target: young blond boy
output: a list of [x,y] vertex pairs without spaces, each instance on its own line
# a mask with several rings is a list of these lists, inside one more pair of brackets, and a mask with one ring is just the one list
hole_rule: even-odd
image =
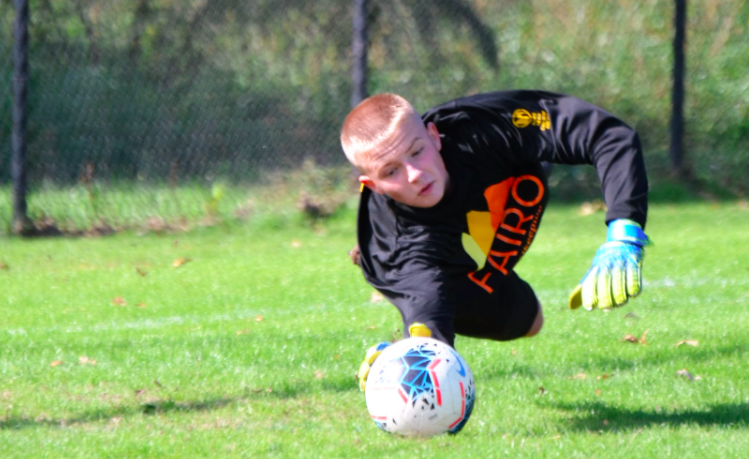
[[[587,274],[569,297],[570,308],[606,309],[622,305],[640,293],[643,247],[648,242],[643,230],[646,222],[648,185],[639,139],[635,131],[609,113],[582,100],[566,95],[541,91],[503,91],[464,97],[438,106],[420,116],[408,101],[394,94],[378,94],[363,101],[348,114],[341,131],[341,143],[347,159],[359,170],[362,189],[357,227],[359,262],[366,280],[400,310],[407,336],[431,336],[454,346],[455,334],[503,341],[536,335],[543,326],[542,308],[532,289],[513,269],[532,243],[550,196],[542,163],[592,164],[600,177],[607,209],[608,241],[600,247]],[[386,342],[369,349],[358,375],[364,389],[368,370]]]

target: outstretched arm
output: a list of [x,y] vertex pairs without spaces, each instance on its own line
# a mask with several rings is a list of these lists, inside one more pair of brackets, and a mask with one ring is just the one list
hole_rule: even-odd
[[570,307],[609,308],[622,305],[641,292],[641,274],[643,250],[648,240],[644,232],[647,216],[647,200],[648,184],[640,141],[636,132],[621,120],[604,110],[580,99],[570,96],[540,91],[508,91],[471,96],[435,109],[425,116],[430,120],[437,120],[444,125],[465,123],[482,134],[463,139],[467,146],[466,151],[474,149],[492,149],[497,152],[497,161],[508,163],[523,161],[571,164],[589,164],[594,166],[600,179],[603,195],[607,206],[606,223],[609,227],[607,239],[594,258],[591,268],[570,296]]

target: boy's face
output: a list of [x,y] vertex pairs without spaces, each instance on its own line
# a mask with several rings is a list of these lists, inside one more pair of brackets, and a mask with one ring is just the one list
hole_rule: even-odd
[[450,181],[442,157],[439,152],[441,148],[441,140],[435,125],[431,122],[426,127],[419,121],[407,120],[382,147],[370,157],[364,166],[365,173],[359,177],[360,182],[375,192],[387,195],[399,202],[413,207],[430,208],[441,201]]

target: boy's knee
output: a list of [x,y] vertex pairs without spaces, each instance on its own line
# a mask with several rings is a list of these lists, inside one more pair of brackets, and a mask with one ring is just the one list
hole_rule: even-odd
[[544,320],[543,315],[542,307],[539,301],[538,307],[538,311],[533,323],[529,331],[524,337],[532,337],[539,333],[543,325]]

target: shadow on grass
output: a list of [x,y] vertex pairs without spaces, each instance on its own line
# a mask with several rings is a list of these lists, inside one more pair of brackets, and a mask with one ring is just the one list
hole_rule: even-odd
[[580,371],[592,373],[599,372],[626,372],[631,370],[655,367],[663,367],[667,368],[678,367],[691,367],[700,366],[709,363],[719,362],[733,358],[740,359],[749,352],[749,345],[740,344],[723,346],[705,345],[696,348],[685,346],[681,349],[675,350],[671,347],[665,347],[645,346],[641,348],[642,354],[636,357],[626,356],[592,358],[587,361],[581,361],[576,364]]
[[655,426],[668,426],[672,427],[684,425],[735,427],[749,428],[749,403],[725,404],[709,405],[702,409],[693,408],[676,410],[644,409],[629,409],[614,407],[598,402],[593,403],[567,404],[563,403],[544,406],[568,412],[570,419],[565,424],[568,428],[578,431],[592,431],[633,430]]
[[[29,428],[47,427],[54,428],[67,428],[79,425],[110,422],[117,423],[122,418],[137,416],[159,416],[179,412],[201,412],[218,410],[229,405],[250,401],[269,400],[276,400],[280,402],[305,396],[307,394],[317,393],[318,389],[302,382],[291,381],[277,387],[268,387],[252,389],[248,388],[243,395],[232,397],[220,397],[195,401],[177,401],[170,398],[156,399],[141,403],[136,403],[92,410],[76,415],[65,417],[52,418],[43,414],[33,417],[26,415],[0,415],[0,430],[19,430]],[[345,379],[332,379],[321,384],[324,392],[358,392],[358,385]]]
[[79,415],[62,418],[52,418],[42,415],[32,418],[25,415],[0,417],[0,430],[18,430],[26,428],[47,427],[65,428],[85,424],[118,420],[120,418],[136,415],[155,415],[181,411],[188,412],[195,412],[216,410],[235,402],[243,399],[244,397],[236,398],[221,398],[191,402],[177,402],[170,399],[151,401],[137,405],[116,406],[109,409],[97,409]]
[[706,345],[696,348],[688,347],[678,350],[668,347],[642,347],[642,354],[635,358],[628,356],[609,357],[605,356],[596,357],[588,357],[572,364],[568,362],[562,367],[537,367],[533,365],[520,362],[515,362],[505,367],[494,367],[482,372],[481,377],[483,381],[505,380],[509,377],[522,377],[532,379],[538,379],[563,374],[562,368],[566,370],[571,366],[575,367],[575,372],[581,372],[593,374],[613,373],[625,373],[632,370],[654,367],[677,368],[687,367],[692,368],[709,363],[722,361],[729,358],[743,359],[743,356],[749,353],[749,345],[741,344],[737,345],[713,346]]

